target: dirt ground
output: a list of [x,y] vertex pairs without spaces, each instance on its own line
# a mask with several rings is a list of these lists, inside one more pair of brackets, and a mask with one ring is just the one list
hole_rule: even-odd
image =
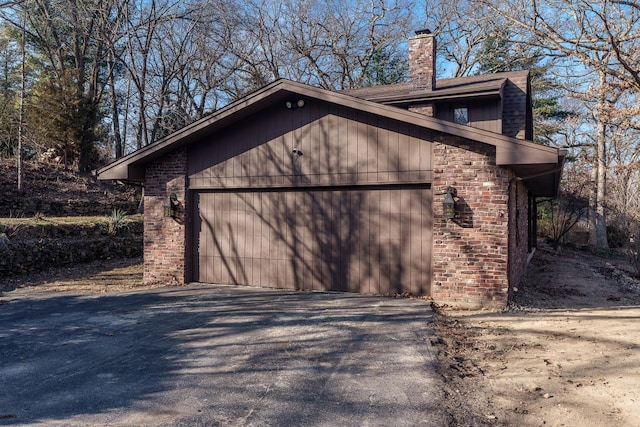
[[36,290],[50,291],[100,292],[120,292],[134,289],[149,288],[142,285],[142,277],[143,273],[142,258],[104,260],[59,268],[52,268],[47,271],[16,276],[0,279],[0,291],[7,292],[19,287],[32,287]]
[[541,247],[537,252],[509,308],[504,313],[439,311],[437,326],[439,337],[435,343],[438,349],[438,358],[447,383],[447,403],[456,425],[477,426],[493,425],[508,426],[640,426],[640,286],[638,281],[630,278],[622,264],[577,251],[556,252],[550,248]]
[[[640,282],[629,277],[622,264],[582,252],[565,250],[558,253],[547,247],[540,247],[536,253],[525,277],[508,309],[502,312],[456,312],[440,307],[436,316],[436,338],[432,340],[446,385],[446,405],[456,426],[640,426]],[[7,292],[16,287],[33,286],[35,291],[115,292],[142,288],[142,267],[140,258],[91,263],[70,268],[53,269],[47,272],[0,280],[0,290]]]

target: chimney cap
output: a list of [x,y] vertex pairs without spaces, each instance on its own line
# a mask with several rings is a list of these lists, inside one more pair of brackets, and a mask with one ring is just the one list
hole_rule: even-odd
[[416,36],[417,35],[421,35],[430,34],[432,33],[430,29],[422,29],[415,31]]

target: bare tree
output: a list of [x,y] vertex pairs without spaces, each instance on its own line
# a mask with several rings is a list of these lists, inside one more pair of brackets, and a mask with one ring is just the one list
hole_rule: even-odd
[[280,3],[258,0],[247,4],[240,10],[237,20],[244,44],[234,44],[228,47],[241,61],[241,74],[250,87],[258,87],[277,78],[286,77],[328,89],[342,89],[362,86],[366,79],[366,70],[373,66],[373,60],[379,52],[388,49],[395,50],[405,40],[412,18],[410,5],[403,1],[376,0],[372,1],[358,0],[354,1],[338,0],[323,1],[313,0],[296,1],[288,0]]
[[640,195],[637,190],[640,185],[640,107],[637,102],[637,93],[629,89],[629,85],[624,83],[617,86],[611,86],[608,96],[615,103],[615,107],[608,116],[608,164],[607,185],[609,192],[607,207],[616,226],[622,230],[633,230],[633,224],[640,219]]
[[[591,73],[591,91],[577,87],[574,91],[593,95],[595,138],[592,172],[594,187],[591,200],[590,213],[592,220],[591,244],[598,247],[607,247],[606,225],[607,185],[606,179],[608,168],[607,158],[608,122],[614,106],[607,97],[614,82],[623,82],[640,90],[640,78],[638,80],[640,39],[640,10],[635,2],[601,0],[597,1],[571,0],[549,1],[541,0],[507,0],[496,2],[481,0],[481,4],[512,25],[516,29],[522,41],[545,50],[548,55],[562,57],[564,65],[571,68],[570,74],[576,74],[582,70]],[[579,85],[574,81],[569,84]]]
[[230,99],[224,95],[228,90],[230,80],[237,79],[236,57],[227,51],[232,41],[239,41],[238,35],[234,34],[235,16],[236,10],[224,2],[205,2],[194,4],[165,0],[153,0],[136,9],[132,4],[127,10],[124,49],[119,58],[127,70],[127,77],[133,85],[135,97],[125,109],[124,116],[128,118],[130,110],[135,112],[135,139],[137,148],[150,144],[160,137],[192,121],[217,108],[220,103],[227,103]]
[[122,108],[121,101],[121,97],[118,92],[118,80],[123,76],[124,65],[121,61],[124,49],[123,39],[126,38],[124,17],[126,16],[124,12],[128,7],[128,0],[113,0],[113,8],[108,8],[102,9],[103,13],[112,14],[111,19],[105,17],[110,23],[101,36],[104,43],[107,54],[106,63],[106,68],[108,91],[111,116],[111,131],[113,132],[114,150],[115,159],[123,156],[125,151],[125,143],[121,126],[121,114]]
[[[110,25],[113,3],[107,0],[96,2],[86,2],[75,0],[25,0],[10,5],[10,9],[3,9],[4,19],[19,28],[19,20],[24,20],[27,41],[34,54],[33,61],[39,72],[37,86],[39,92],[33,94],[36,98],[30,108],[31,116],[46,115],[56,118],[47,124],[58,128],[54,130],[48,127],[42,130],[57,135],[58,142],[72,150],[68,153],[75,158],[79,170],[86,171],[91,167],[101,124],[101,105],[105,79],[102,71],[105,58],[105,47],[102,35]],[[37,101],[42,96],[50,96],[49,100]],[[50,104],[53,108],[46,112],[42,109]],[[57,102],[64,99],[69,102]]]
[[607,89],[607,76],[602,70],[597,73],[599,78],[597,89],[597,106],[595,112],[596,131],[595,142],[595,167],[592,167],[592,181],[596,183],[591,194],[589,207],[590,219],[590,243],[599,248],[608,248],[605,205],[606,198],[607,168],[607,129],[606,116],[608,108]]
[[24,124],[24,112],[26,92],[26,66],[25,31],[24,20],[21,35],[21,40],[20,45],[21,55],[20,78],[19,116],[18,139],[18,144],[16,156],[17,158],[17,189],[18,193],[22,193],[24,190],[23,186],[24,174],[24,135],[25,131]]
[[505,33],[508,27],[503,20],[493,14],[480,2],[472,0],[459,0],[455,1],[443,0],[437,0],[432,2],[427,2],[425,10],[427,18],[427,25],[437,36],[437,46],[439,53],[447,62],[439,66],[439,72],[444,73],[443,65],[447,66],[448,72],[457,77],[473,74],[478,68],[482,51],[488,38]]
[[150,56],[154,54],[153,47],[158,26],[165,16],[171,12],[171,5],[166,3],[160,4],[155,0],[151,0],[138,9],[132,3],[124,10],[126,26],[126,48],[121,59],[127,68],[129,77],[135,86],[137,94],[137,101],[136,148],[139,149],[149,144],[149,134],[147,124],[147,91],[148,71]]

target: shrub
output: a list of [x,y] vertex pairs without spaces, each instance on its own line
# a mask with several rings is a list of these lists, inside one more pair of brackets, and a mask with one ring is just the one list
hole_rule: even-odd
[[633,269],[635,273],[635,277],[640,278],[640,228],[638,225],[634,225],[628,233],[629,237],[625,243],[627,259],[629,263]]
[[538,202],[539,234],[547,238],[556,249],[561,241],[581,219],[586,218],[587,206],[587,201],[583,198],[566,191],[561,190],[557,198],[553,199],[543,199]]
[[4,235],[7,239],[12,240],[20,231],[25,226],[22,224],[0,224],[0,235]]
[[626,246],[629,241],[629,234],[618,227],[614,225],[607,225],[607,240],[610,248],[622,248]]
[[112,236],[116,235],[120,229],[125,229],[129,227],[126,220],[126,212],[122,210],[118,209],[113,209],[111,215],[107,217],[107,227],[106,231],[107,235]]

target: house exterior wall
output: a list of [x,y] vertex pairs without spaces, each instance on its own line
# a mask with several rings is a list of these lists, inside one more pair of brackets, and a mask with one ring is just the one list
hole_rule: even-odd
[[454,122],[453,112],[454,108],[463,107],[468,108],[469,120],[468,126],[497,133],[502,133],[501,104],[500,100],[487,100],[484,102],[473,102],[441,103],[437,105],[435,117],[444,120]]
[[[431,179],[431,131],[368,113],[317,101],[309,100],[302,109],[288,110],[284,107],[267,110],[248,118],[246,123],[227,129],[189,147],[189,184],[191,189],[302,187],[352,185],[378,185],[394,183],[428,183]],[[298,149],[303,155],[294,154],[292,149]]]
[[[432,183],[431,295],[437,303],[469,308],[504,307],[507,301],[510,285],[516,283],[525,271],[527,252],[527,211],[528,195],[523,184],[515,179],[510,170],[496,165],[495,147],[434,132],[402,127],[392,121],[325,105],[312,107],[300,117],[290,116],[291,124],[283,123],[277,114],[260,116],[249,126],[239,127],[172,153],[149,164],[146,171],[145,202],[144,279],[146,283],[165,283],[182,284],[189,279],[189,239],[185,231],[188,191],[209,188],[227,189],[237,188],[330,186],[336,188],[354,183]],[[448,185],[457,188],[458,216],[453,220],[442,219],[442,201]],[[177,218],[164,218],[163,213],[164,199],[174,192],[182,204]],[[308,163],[295,165],[296,156],[290,152],[291,146],[298,146],[305,154],[297,158]],[[259,162],[266,156],[282,162]],[[297,182],[291,178],[298,172]]]
[[[429,295],[431,274],[431,152],[433,132],[423,128],[354,109],[316,100],[306,100],[304,107],[292,110],[276,107],[261,111],[247,118],[244,123],[226,128],[189,146],[187,170],[190,194],[193,198],[192,257],[189,278],[205,282],[245,284],[301,289],[347,290],[355,292],[388,294],[407,292],[417,295]],[[302,155],[292,152],[295,147]]]
[[[187,245],[185,227],[187,202],[186,198],[187,190],[187,180],[186,176],[187,156],[186,149],[179,149],[149,164],[146,171],[144,202],[144,280],[145,284],[162,283],[180,285],[184,284],[186,280]],[[167,197],[174,192],[180,204],[175,218],[169,217],[164,217],[164,203]]]
[[[434,194],[432,290],[432,296],[437,303],[469,308],[492,307],[504,307],[507,301],[509,286],[508,266],[509,262],[509,170],[495,165],[495,148],[480,143],[444,136],[433,146],[434,175],[433,186]],[[448,186],[457,188],[457,216],[455,220],[442,219],[442,202]]]

